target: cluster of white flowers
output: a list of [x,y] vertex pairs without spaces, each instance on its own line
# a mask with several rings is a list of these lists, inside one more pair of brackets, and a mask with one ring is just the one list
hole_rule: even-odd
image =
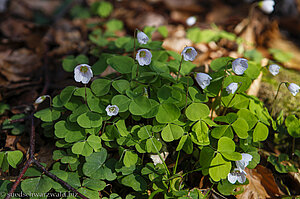
[[246,153],[242,153],[242,159],[238,161],[235,161],[237,168],[235,168],[232,172],[228,174],[227,178],[230,183],[235,184],[236,182],[237,181],[242,184],[245,183],[246,179],[246,174],[248,174],[244,171],[246,167],[247,167],[249,163],[252,159],[253,158],[252,155]]

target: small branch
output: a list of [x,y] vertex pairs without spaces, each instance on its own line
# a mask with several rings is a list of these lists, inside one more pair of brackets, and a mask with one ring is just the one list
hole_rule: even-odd
[[77,190],[67,183],[59,178],[55,175],[51,173],[42,165],[36,160],[34,158],[33,162],[36,166],[44,172],[44,173],[55,181],[59,183],[65,187],[69,190],[72,191],[78,195],[76,196],[78,196],[84,199],[88,199],[88,198],[79,192]]
[[12,187],[6,196],[5,199],[10,199],[12,195],[12,192],[13,194],[20,183],[22,178],[29,167],[33,160],[33,158],[31,158],[27,160],[19,175],[17,179],[14,183]]
[[35,132],[34,119],[33,112],[30,117],[31,119],[31,127],[30,142],[30,149],[29,151],[30,159],[33,159],[35,150]]
[[25,121],[26,117],[24,118],[17,119],[13,120],[10,120],[9,123],[10,124],[16,123],[23,122]]

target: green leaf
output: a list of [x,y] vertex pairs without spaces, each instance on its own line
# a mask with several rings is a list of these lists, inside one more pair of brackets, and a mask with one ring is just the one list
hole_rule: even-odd
[[91,96],[87,98],[87,103],[91,111],[99,113],[106,113],[105,110],[105,108],[100,99],[100,98],[93,95],[91,95]]
[[248,127],[248,123],[246,122],[247,121],[241,118],[238,118],[232,125],[233,128],[235,132],[238,136],[239,138],[246,139],[248,136],[248,132],[247,132],[249,128]]
[[211,168],[209,168],[209,174],[212,179],[216,182],[220,181],[222,179],[226,179],[228,174],[230,171],[232,166],[230,162],[225,161],[220,153],[216,153],[218,154],[212,159],[211,164],[210,163]]
[[227,65],[234,60],[233,58],[229,57],[221,57],[216,59],[215,59],[212,61],[210,66],[213,71],[218,71],[222,69],[225,69],[226,65]]
[[77,154],[85,156],[90,156],[93,152],[93,148],[89,145],[87,141],[82,141],[84,142],[79,142],[75,143],[72,147],[72,152],[75,154]]
[[256,116],[247,109],[240,109],[237,114],[239,118],[242,118],[247,121],[249,128],[250,131],[256,124],[258,120]]
[[107,30],[108,31],[113,32],[118,30],[122,30],[123,28],[123,22],[120,20],[114,19],[109,20],[106,24]]
[[16,168],[16,167],[21,161],[23,157],[23,153],[21,151],[17,150],[15,151],[8,151],[7,154],[7,160],[10,165],[14,168]]
[[82,184],[82,186],[83,186],[96,191],[100,191],[104,189],[106,187],[106,183],[104,181],[90,178],[88,178],[84,180]]
[[0,105],[0,114],[2,114],[7,110],[9,110],[10,106],[7,104],[1,102]]
[[73,72],[75,67],[80,64],[88,64],[89,62],[88,58],[84,55],[79,55],[75,58],[74,56],[69,56],[64,59],[63,60],[63,64],[62,62],[63,69],[67,72]]
[[170,123],[176,120],[180,117],[180,111],[176,105],[169,103],[163,103],[165,104],[160,104],[156,117],[156,120],[160,123]]
[[247,76],[253,80],[257,79],[257,78],[259,75],[261,71],[261,65],[251,61],[248,61],[248,67],[246,71],[245,70],[245,75]]
[[235,144],[233,140],[229,138],[225,137],[223,137],[219,139],[218,144],[218,151],[222,153],[223,152],[228,152],[226,153],[234,152],[235,150]]
[[131,98],[130,100],[127,96],[123,95],[116,95],[112,98],[111,103],[113,105],[117,105],[118,109],[119,107],[119,112],[124,112],[128,110],[130,102],[131,102]]
[[105,79],[97,79],[93,81],[91,85],[91,89],[96,96],[103,96],[107,94],[109,92],[111,84],[111,80]]
[[78,124],[82,127],[85,128],[89,128],[98,127],[102,125],[102,118],[100,114],[98,113],[91,112],[87,112],[82,114],[77,118],[77,120]]
[[155,154],[159,153],[159,152],[162,147],[162,143],[155,138],[152,137],[152,138],[147,139],[146,144],[146,149],[148,153],[157,153]]
[[108,17],[113,10],[113,7],[111,3],[106,1],[101,1],[99,4],[98,9],[97,7],[97,12],[100,17]]
[[61,91],[59,98],[62,104],[63,105],[64,105],[70,100],[72,96],[74,91],[75,91],[76,87],[74,86],[69,86],[65,88]]
[[210,142],[208,134],[209,129],[204,121],[198,121],[192,128],[192,129],[195,133],[196,134],[192,134],[192,138],[193,142],[199,145],[209,145],[210,143]]
[[297,119],[295,115],[290,115],[286,118],[285,123],[285,124],[287,128],[288,133],[293,137],[298,138],[296,137],[300,137],[300,120]]
[[[98,172],[102,170],[101,168],[105,161],[107,157],[107,152],[105,148],[101,148],[100,152],[95,152],[90,155],[91,156],[86,157],[86,163],[83,164],[83,172],[86,176],[90,177],[94,177],[94,175],[98,173]],[[95,179],[97,179],[96,177]]]
[[104,72],[108,65],[107,63],[107,59],[113,56],[112,54],[104,53],[102,53],[99,58],[98,61],[93,64],[91,68],[93,72],[93,75],[99,75]]
[[112,85],[119,93],[124,94],[126,93],[124,92],[128,89],[130,89],[130,85],[128,81],[127,80],[123,80],[124,79],[120,80],[117,80],[112,82]]
[[138,134],[138,137],[142,140],[147,139],[151,137],[152,133],[151,128],[153,127],[150,125],[145,126],[141,127],[137,134]]
[[141,115],[145,114],[150,111],[151,107],[151,104],[148,98],[144,96],[139,96],[135,98],[131,102],[129,106],[129,111],[134,115]]
[[186,113],[185,113],[188,119],[192,121],[196,121],[201,119],[202,118],[207,117],[209,115],[210,111],[207,105],[200,103],[192,103],[191,106],[190,104],[186,110]]
[[125,56],[116,56],[109,58],[107,61],[108,64],[117,71],[121,73],[122,74],[127,74],[132,72],[132,68],[135,63],[133,59],[129,57]]
[[99,136],[94,135],[90,135],[87,140],[88,144],[95,150],[97,150],[101,148],[102,147],[101,142],[101,140]]
[[166,26],[159,26],[161,27],[157,27],[159,28],[157,29],[160,34],[165,38],[168,36],[168,30]]
[[229,125],[222,125],[215,127],[211,132],[211,136],[217,139],[221,138],[230,127]]
[[61,115],[60,111],[54,110],[56,109],[47,108],[42,110],[41,110],[35,113],[34,116],[41,119],[42,121],[47,122],[51,122],[56,120],[59,119],[60,115]]
[[130,151],[126,151],[124,157],[123,162],[126,167],[128,167],[132,166],[136,164],[138,160],[138,156],[137,154]]
[[161,133],[161,135],[164,141],[169,142],[179,139],[184,133],[184,129],[183,131],[182,127],[172,124],[168,124],[163,130]]
[[139,176],[141,175],[134,174],[130,174],[130,175],[124,177],[120,180],[123,185],[128,186],[132,188],[136,191],[142,191],[146,190],[147,186],[147,184],[143,177]]
[[197,103],[198,102],[207,102],[208,100],[208,98],[206,94],[205,93],[203,94],[197,89],[194,87],[190,87],[189,86],[188,91],[190,95],[192,100]]
[[259,121],[254,129],[253,134],[253,142],[263,141],[267,139],[269,131],[268,127],[264,124],[260,122]]
[[120,120],[114,124],[116,125],[119,135],[120,134],[122,136],[126,136],[130,133],[127,131],[126,123],[125,125],[125,120]]
[[[36,178],[32,178],[26,179],[21,182],[21,188],[24,193],[29,194],[35,193],[39,193],[43,194],[48,192],[52,187],[52,185],[50,179],[46,176],[43,175],[43,176]],[[37,198],[48,198],[46,197],[35,197]],[[30,197],[33,198],[35,198],[34,197]]]
[[219,116],[214,119],[214,121],[223,122],[229,124],[231,124],[237,120],[238,116],[236,113],[231,113],[233,112],[226,114],[226,116]]

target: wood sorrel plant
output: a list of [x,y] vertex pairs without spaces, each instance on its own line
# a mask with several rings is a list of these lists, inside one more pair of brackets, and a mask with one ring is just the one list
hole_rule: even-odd
[[[39,111],[34,115],[43,121],[43,127],[49,129],[53,126],[57,149],[53,154],[53,158],[56,162],[52,167],[52,172],[62,179],[68,182],[81,193],[90,198],[97,198],[109,195],[131,198],[147,198],[160,194],[166,197],[184,197],[193,193],[197,199],[204,194],[190,186],[190,179],[195,173],[209,177],[212,183],[217,185],[218,191],[225,195],[237,194],[237,187],[247,183],[245,168],[254,169],[261,159],[258,153],[259,142],[266,140],[271,127],[276,128],[276,124],[273,120],[268,111],[258,99],[245,93],[255,78],[259,75],[261,66],[247,60],[224,57],[213,60],[210,66],[212,71],[208,74],[191,72],[195,66],[184,58],[188,56],[194,59],[196,51],[192,48],[186,48],[182,55],[162,49],[159,42],[149,42],[137,45],[139,55],[136,59],[128,55],[107,54],[103,57],[105,64],[110,66],[118,72],[118,77],[114,79],[107,77],[94,79],[89,85],[93,72],[98,71],[97,65],[90,67],[87,63],[76,67],[76,61],[72,66],[75,70],[75,80],[84,83],[83,87],[68,86],[62,90],[60,94],[54,97],[51,107]],[[66,190],[58,184],[49,180],[45,180],[48,189],[42,190],[48,192],[51,188],[58,192]],[[128,46],[127,42],[133,43],[135,39],[125,40],[123,46]],[[214,110],[219,116],[212,119],[210,115]],[[179,78],[173,77],[170,73],[177,73]]]

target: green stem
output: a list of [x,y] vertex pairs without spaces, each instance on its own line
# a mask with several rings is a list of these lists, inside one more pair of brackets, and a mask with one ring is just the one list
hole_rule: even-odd
[[86,84],[85,85],[85,102],[87,105],[87,97]]
[[[134,34],[134,48],[133,55],[133,59],[135,59],[136,53],[136,35],[137,29],[135,29]],[[139,69],[139,63],[137,66],[136,77],[138,77]]]
[[173,172],[174,176],[176,174],[178,163],[180,155],[180,151],[178,151],[176,162]]
[[186,96],[185,103],[184,114],[187,106],[187,104],[188,93],[189,85],[189,78],[187,78],[187,85]]
[[272,103],[271,116],[273,115],[274,107],[276,99],[277,99],[280,88],[283,83],[288,83],[286,82],[281,82],[278,87],[277,90],[276,94]]
[[176,81],[178,82],[181,68],[183,60],[183,56],[182,54],[181,59],[178,72],[177,76],[177,80]]

